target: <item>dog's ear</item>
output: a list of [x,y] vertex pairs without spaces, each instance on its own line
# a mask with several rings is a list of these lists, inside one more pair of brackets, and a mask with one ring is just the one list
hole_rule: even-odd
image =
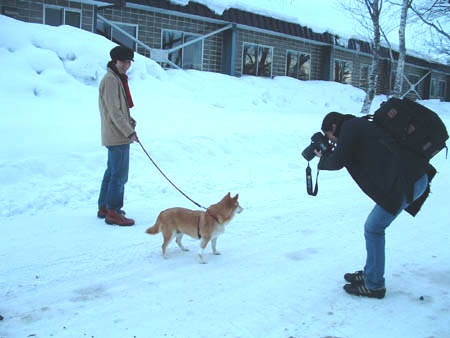
[[225,196],[230,199],[231,197],[231,195],[229,191],[228,194]]
[[236,194],[234,198],[232,199],[234,200],[238,200],[239,194]]

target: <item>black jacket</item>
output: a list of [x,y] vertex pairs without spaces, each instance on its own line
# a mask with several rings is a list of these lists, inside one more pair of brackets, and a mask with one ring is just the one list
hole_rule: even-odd
[[[379,205],[392,214],[399,212],[404,198],[410,203],[413,196],[414,183],[426,173],[429,173],[430,182],[435,171],[427,161],[405,149],[399,149],[398,145],[380,128],[373,123],[364,118],[354,118],[343,123],[336,148],[330,155],[321,157],[319,164],[319,169],[326,170],[338,170],[345,167],[358,185],[367,195]],[[424,198],[416,201],[406,210],[414,216],[419,210],[429,192],[429,185]]]

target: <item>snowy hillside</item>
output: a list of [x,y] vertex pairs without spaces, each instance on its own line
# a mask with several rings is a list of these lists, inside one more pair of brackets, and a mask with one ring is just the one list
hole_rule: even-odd
[[[358,188],[345,171],[320,173],[318,197],[309,197],[305,190],[305,162],[300,154],[328,111],[358,114],[364,97],[362,90],[332,82],[313,81],[303,82],[284,77],[265,79],[253,77],[236,78],[214,73],[161,69],[156,63],[137,54],[129,76],[138,136],[158,165],[185,193],[204,206],[216,203],[225,193],[239,194],[244,211],[235,218],[218,241],[219,256],[206,254],[208,264],[200,265],[196,259],[198,240],[184,239],[189,252],[181,252],[174,242],[168,247],[168,260],[161,258],[162,237],[146,235],[145,230],[154,223],[160,211],[175,206],[197,209],[161,176],[136,143],[131,146],[130,178],[126,186],[125,210],[137,223],[133,228],[111,227],[96,217],[98,192],[106,162],[106,150],[100,145],[100,120],[98,108],[98,89],[113,43],[99,36],[69,27],[53,27],[23,23],[0,15],[0,58],[4,67],[0,90],[2,113],[0,159],[0,261],[0,338],[44,337],[147,338],[221,338],[307,338],[450,337],[450,266],[448,206],[446,192],[450,190],[449,167],[443,151],[433,161],[439,172],[432,186],[432,194],[416,219],[403,213],[387,231],[387,297],[380,301],[349,296],[342,290],[344,273],[361,269],[365,258],[363,223],[373,204]],[[424,104],[439,113],[446,125],[450,127],[450,104],[424,100]],[[373,109],[385,98],[377,97]]]

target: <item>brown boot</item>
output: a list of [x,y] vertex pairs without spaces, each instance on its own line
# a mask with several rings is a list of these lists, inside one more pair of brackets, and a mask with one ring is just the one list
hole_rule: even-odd
[[114,225],[113,224],[121,226],[131,226],[135,224],[135,220],[127,218],[120,213],[115,210],[111,209],[107,209],[107,213],[105,218],[105,222],[108,224]]
[[107,210],[106,206],[101,206],[99,210],[98,209],[97,217],[103,219],[106,217],[107,211]]
[[[103,219],[105,218],[107,213],[107,209],[106,206],[101,206],[99,210],[98,209],[97,217]],[[121,209],[119,212],[120,214],[125,215],[126,213],[125,211]]]

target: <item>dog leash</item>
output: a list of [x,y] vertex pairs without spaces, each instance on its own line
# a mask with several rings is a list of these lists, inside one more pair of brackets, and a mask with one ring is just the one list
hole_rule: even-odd
[[[144,152],[153,164],[168,182],[179,192],[190,201],[200,208],[204,209],[207,213],[208,211],[209,210],[205,207],[196,202],[187,195],[172,182],[158,166],[148,153],[138,138],[137,141],[140,145],[142,148]],[[209,214],[215,218],[215,216],[214,216],[209,213]]]

